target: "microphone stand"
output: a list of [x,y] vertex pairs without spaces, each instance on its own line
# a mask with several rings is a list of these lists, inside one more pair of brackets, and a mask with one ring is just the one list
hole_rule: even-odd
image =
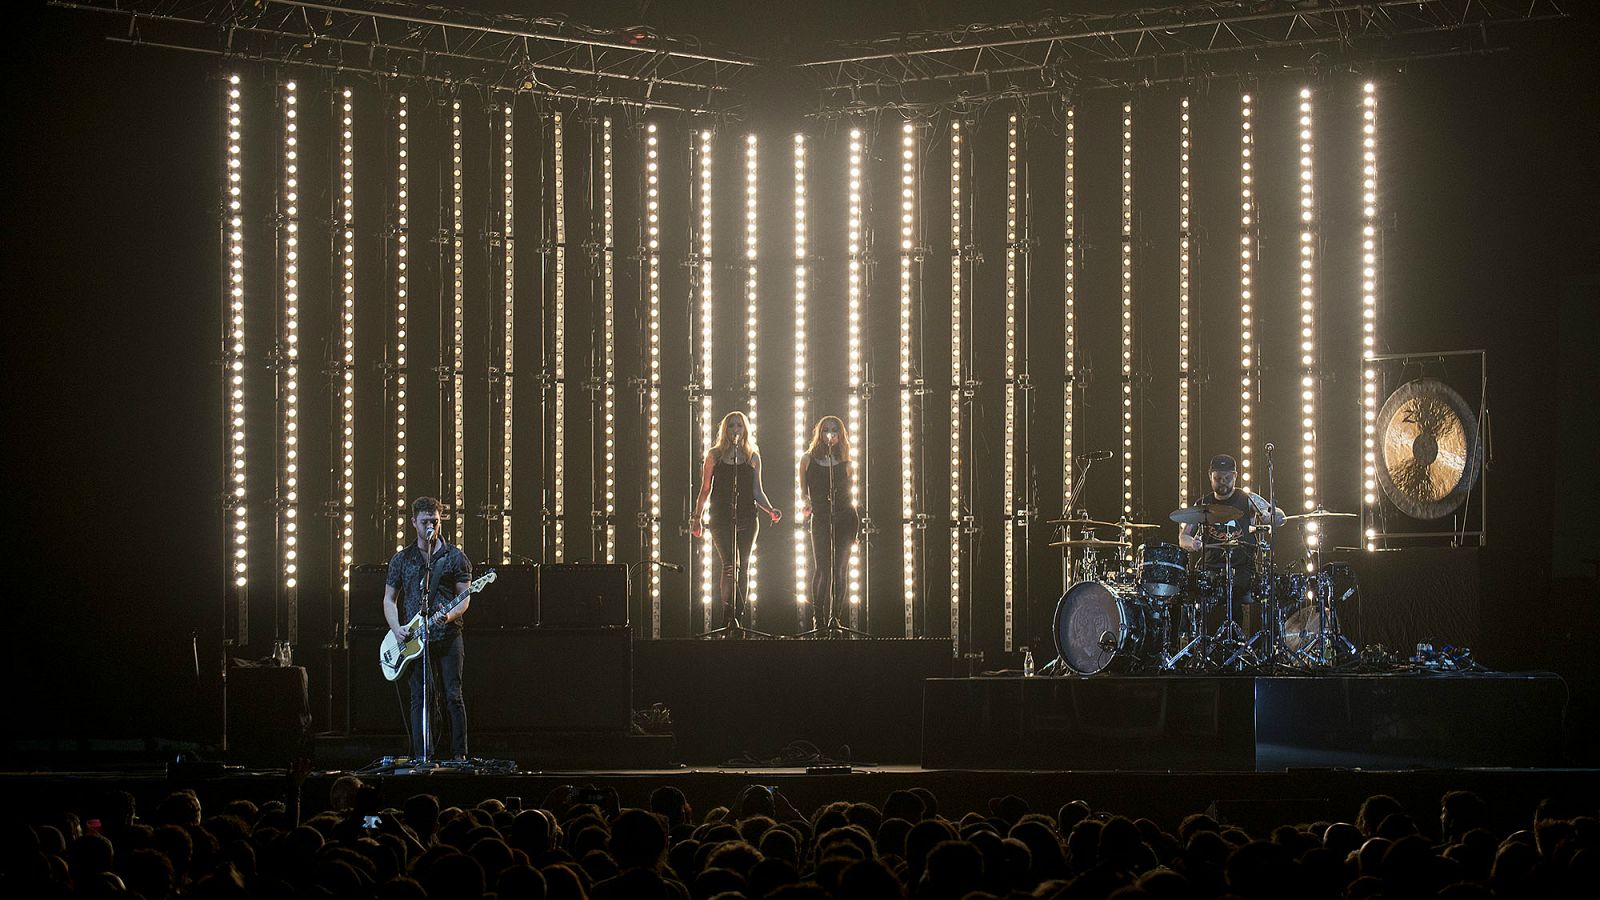
[[[724,604],[725,624],[704,633],[701,638],[723,637],[728,638],[761,637],[769,638],[773,636],[744,626],[740,620],[740,579],[743,569],[738,537],[739,533],[739,508],[738,474],[736,469],[732,475],[729,507],[731,531],[731,545],[729,549],[733,570],[732,587],[728,603]],[[746,463],[752,465],[752,477],[754,477],[753,465],[747,455]]]
[[433,543],[431,537],[428,541],[428,548],[423,551],[425,559],[423,582],[421,641],[420,663],[422,667],[421,689],[422,693],[421,740],[421,758],[413,762],[413,769],[430,766],[432,762],[431,721],[431,664],[429,647],[434,586],[433,581]]
[[[831,638],[847,637],[858,638],[870,638],[869,633],[844,625],[839,617],[840,607],[838,596],[840,586],[836,577],[838,566],[838,552],[835,530],[837,511],[837,498],[835,488],[835,471],[842,464],[842,460],[827,467],[829,475],[828,497],[829,501],[827,554],[828,620],[809,631],[803,633],[798,637]],[[815,529],[815,509],[814,505],[811,527]],[[813,598],[814,606],[817,599]]]

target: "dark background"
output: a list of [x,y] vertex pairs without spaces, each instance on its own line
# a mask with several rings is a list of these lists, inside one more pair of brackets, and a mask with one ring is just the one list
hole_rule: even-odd
[[[220,427],[217,211],[219,60],[104,42],[104,20],[55,9],[32,9],[21,47],[6,61],[13,137],[7,141],[5,265],[7,533],[14,573],[9,684],[21,694],[18,736],[209,736],[217,732],[213,685],[221,626]],[[1318,77],[1320,125],[1350,136],[1362,77],[1380,82],[1385,235],[1380,331],[1385,350],[1487,349],[1494,444],[1490,471],[1482,658],[1499,669],[1556,669],[1573,685],[1575,721],[1594,727],[1596,611],[1592,574],[1597,424],[1596,309],[1600,307],[1600,84],[1592,64],[1593,19],[1508,30],[1511,52]],[[714,4],[570,5],[593,25],[647,23],[761,57],[797,59],[824,37],[859,37],[977,18],[995,22],[1038,13],[1024,4],[990,4],[982,16],[963,4],[781,4],[732,16]],[[1140,434],[1170,435],[1175,421],[1170,355],[1173,234],[1171,140],[1177,89],[1150,89],[1135,99],[1142,358],[1153,381],[1141,406]],[[1238,82],[1196,85],[1197,301],[1202,363],[1236,353],[1228,316],[1235,297],[1236,129]],[[1121,97],[1100,91],[1081,102],[1080,206],[1086,219],[1081,303],[1116,302],[1115,150],[1108,150]],[[1059,245],[1035,256],[1034,376],[1041,381],[1034,441],[1042,511],[1059,504],[1059,374],[1048,347],[1059,339]],[[1080,410],[1079,448],[1116,447],[1117,346],[1110,318],[1081,338],[1095,372]],[[1059,134],[1048,110],[1035,107],[1029,133],[1040,154],[1033,183],[1042,234],[1059,227]],[[1006,108],[997,106],[977,123],[990,172],[979,181],[991,301],[1004,250],[992,237],[1002,185],[993,175]],[[283,612],[271,603],[272,537],[264,511],[254,521],[255,628],[243,655],[262,655]],[[873,281],[878,382],[893,377],[893,233],[879,221],[879,265]],[[1140,515],[1155,519],[1179,500],[1172,451],[1163,443],[1140,443]],[[775,220],[789,215],[783,151],[798,115],[763,107],[750,124],[764,135]],[[1200,461],[1238,425],[1231,381],[1201,388],[1195,453]],[[1263,281],[1291,279],[1292,232],[1269,231],[1287,218],[1287,191],[1263,196]],[[987,606],[976,642],[997,665],[999,529],[989,527],[975,562]],[[876,552],[874,628],[897,631],[898,530],[890,523]],[[1325,439],[1321,479],[1329,506],[1353,507],[1354,436]],[[771,264],[763,287],[773,311],[763,385],[783,384],[786,272]],[[1060,584],[1042,547],[1032,555],[1034,608],[1023,613],[1018,643],[1041,636]],[[876,210],[893,213],[896,119],[883,119],[875,148]],[[1263,133],[1287,120],[1302,75],[1256,82]],[[1353,366],[1333,366],[1321,402],[1331,424],[1356,420]],[[1324,217],[1329,261],[1351,253],[1355,227],[1332,189]],[[933,299],[923,340],[930,384],[942,384],[947,330]],[[979,427],[992,436],[1000,425],[998,359],[988,354]],[[735,168],[720,181],[718,242],[738,241]],[[895,395],[880,389],[871,439],[892,460]],[[303,618],[326,620],[328,573],[313,569],[302,592]],[[380,516],[367,509],[358,562],[387,558]],[[886,467],[873,487],[880,524],[898,510],[897,475]],[[1260,433],[1269,440],[1297,415],[1287,392],[1278,409],[1264,397]],[[308,505],[320,497],[322,440],[307,439]],[[636,275],[618,263],[624,334],[631,334]],[[1319,155],[1319,178],[1349,177],[1347,146]],[[1094,513],[1115,511],[1117,491],[1107,471],[1088,497]],[[271,496],[270,444],[251,455],[259,496]],[[923,193],[941,196],[945,157],[929,151]],[[943,531],[930,530],[928,568],[936,585],[945,569]],[[260,111],[270,109],[272,71],[247,68]],[[822,255],[843,237],[819,226],[831,212],[819,198],[812,224]],[[1330,273],[1321,283],[1325,310],[1356,295]],[[774,549],[771,608],[783,602],[787,554]],[[944,394],[928,397],[930,441],[942,441]],[[271,286],[270,241],[250,258],[251,276]],[[379,88],[366,84],[369,137],[380,142]],[[769,466],[768,487],[788,509],[787,466]],[[636,154],[620,148],[618,191],[629,197]],[[837,125],[816,128],[817,150],[837,153],[843,135]],[[1354,340],[1350,324],[1323,312],[1326,340]],[[369,238],[364,284],[382,284],[382,258]],[[382,471],[363,462],[361,504],[376,496]],[[842,285],[816,284],[817,308],[842,305]],[[412,493],[437,488],[426,462],[412,466]],[[676,416],[682,373],[669,371],[665,417]],[[946,266],[930,258],[925,290],[938,299]],[[941,634],[942,600],[929,595],[926,634]],[[786,424],[789,402],[776,390],[761,408]],[[979,515],[993,519],[1000,496],[995,483],[979,497]],[[928,239],[937,246],[942,204],[930,204]],[[930,511],[943,513],[943,486],[927,481]],[[1268,347],[1266,379],[1293,351]],[[764,226],[765,239],[781,254],[788,230]],[[427,324],[414,342],[419,361],[433,351]],[[992,346],[999,324],[986,313],[978,337]],[[320,344],[306,344],[308,380],[319,369]],[[819,407],[843,397],[819,375]],[[942,474],[943,448],[930,445],[929,474]],[[621,559],[636,559],[631,528],[623,528]],[[782,427],[765,442],[785,455],[790,440]],[[1290,159],[1262,133],[1261,157]],[[998,445],[980,446],[979,462],[998,464]],[[719,160],[736,165],[736,141],[723,142]],[[668,529],[669,559],[688,555]],[[668,305],[687,288],[673,271]],[[813,192],[835,173],[814,167]],[[308,218],[324,215],[325,201],[308,200]],[[308,97],[330,82],[305,76]],[[434,450],[414,427],[418,456]],[[732,357],[719,357],[720,378],[732,374]],[[731,275],[717,296],[738,296]],[[328,177],[319,157],[307,179]],[[381,172],[381,156],[357,166]]]

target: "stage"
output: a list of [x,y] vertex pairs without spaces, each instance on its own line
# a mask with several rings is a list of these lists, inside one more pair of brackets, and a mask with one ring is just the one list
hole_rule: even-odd
[[[477,661],[497,676],[466,680],[473,756],[515,760],[522,768],[539,770],[654,769],[680,765],[778,768],[830,763],[951,769],[1087,771],[1271,772],[1299,768],[1542,768],[1564,766],[1567,684],[1551,673],[1436,672],[1416,668],[1355,675],[1313,670],[1268,676],[1171,674],[953,677],[956,663],[947,640],[628,640],[625,631],[511,636],[475,643],[475,651],[513,654],[495,665]],[[395,689],[380,680],[376,689],[355,684],[355,729],[318,738],[314,756],[319,765],[348,769],[407,752]],[[289,750],[235,734],[232,760],[275,765]],[[248,701],[252,714],[234,717],[255,736],[276,733],[260,713],[274,705],[260,697]],[[282,677],[269,670],[245,674],[258,679]]]

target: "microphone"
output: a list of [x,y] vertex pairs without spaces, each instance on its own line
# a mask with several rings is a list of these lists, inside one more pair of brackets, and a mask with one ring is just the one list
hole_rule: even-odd
[[1099,461],[1111,459],[1115,454],[1113,451],[1105,450],[1081,454],[1077,457],[1079,461]]
[[432,524],[426,525],[426,539],[431,540],[435,537],[436,526]]
[[653,561],[656,565],[674,572],[682,572],[685,567],[681,564],[670,562],[656,560],[658,561]]
[[1274,443],[1269,442],[1265,444],[1265,450],[1270,453],[1275,449]]

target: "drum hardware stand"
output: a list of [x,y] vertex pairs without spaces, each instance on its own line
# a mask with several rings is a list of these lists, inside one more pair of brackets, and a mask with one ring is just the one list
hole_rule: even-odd
[[[1259,553],[1257,581],[1260,587],[1261,622],[1257,631],[1246,644],[1247,648],[1263,641],[1265,656],[1255,658],[1255,665],[1270,666],[1277,662],[1285,649],[1282,640],[1282,625],[1276,592],[1274,543],[1275,534],[1270,516],[1265,524],[1257,527],[1265,533],[1266,539],[1258,542]],[[1270,509],[1277,509],[1275,490],[1274,444],[1268,441],[1264,446],[1266,457],[1268,494],[1266,499]]]
[[[1077,474],[1064,502],[1062,515],[1063,519],[1070,519],[1085,485],[1088,473],[1094,461],[1095,453],[1078,455],[1077,461],[1082,464],[1081,469]],[[1063,547],[1062,588],[1063,595],[1073,582],[1071,577],[1075,574],[1080,576],[1078,580],[1093,580],[1094,574],[1092,565],[1084,565],[1092,562],[1095,553],[1091,547],[1079,562],[1080,569],[1074,573],[1070,559],[1070,549]],[[1063,540],[1072,540],[1070,523],[1063,526]]]

